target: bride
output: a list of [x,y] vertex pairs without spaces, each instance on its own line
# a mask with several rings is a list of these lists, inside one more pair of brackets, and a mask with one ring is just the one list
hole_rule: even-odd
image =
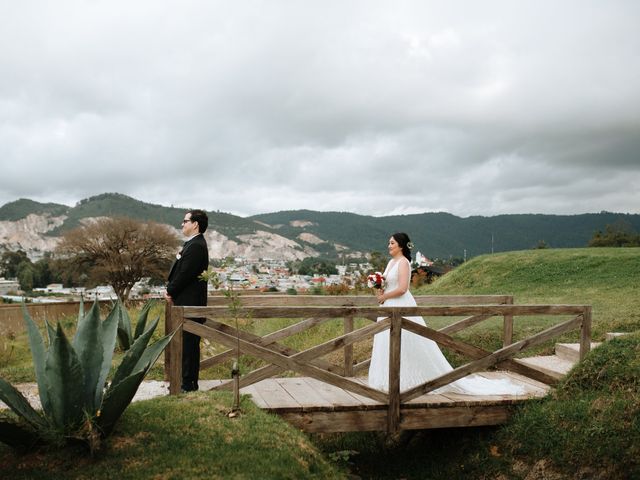
[[[403,329],[401,335],[400,390],[403,391],[452,371],[453,367],[448,362],[435,342]],[[386,289],[377,291],[378,302],[386,307],[405,306],[416,306],[416,301],[408,289],[411,275],[411,243],[407,233],[395,233],[389,238],[388,249],[391,258],[383,274],[386,282]],[[524,388],[505,379],[489,379],[475,375],[470,375],[435,390],[436,393],[451,392],[473,395],[524,394]],[[389,378],[389,330],[374,335],[373,348],[368,377],[369,385],[377,389],[387,391]],[[405,317],[412,321],[426,327],[423,317]],[[378,317],[379,321],[386,317]]]

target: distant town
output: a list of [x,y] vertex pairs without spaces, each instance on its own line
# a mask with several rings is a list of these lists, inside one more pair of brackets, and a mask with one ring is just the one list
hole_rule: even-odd
[[[363,286],[365,277],[374,270],[369,262],[336,265],[337,274],[324,275],[320,274],[308,275],[293,274],[288,267],[286,261],[281,260],[263,259],[259,261],[251,261],[238,257],[222,266],[209,268],[217,275],[219,282],[217,288],[209,282],[208,288],[211,295],[231,288],[261,292],[279,292],[287,294],[321,293],[326,287],[339,286],[343,288],[353,289]],[[20,285],[17,279],[0,278],[0,297],[6,302],[17,302],[26,301],[36,303],[52,303],[73,300],[116,300],[116,293],[110,285],[99,285],[92,288],[76,287],[67,287],[59,283],[50,284],[42,288],[35,288],[28,294],[20,290]],[[142,278],[131,290],[129,299],[141,299],[164,298],[165,285],[152,285],[149,278]],[[417,271],[433,267],[433,262],[418,251],[413,266]]]

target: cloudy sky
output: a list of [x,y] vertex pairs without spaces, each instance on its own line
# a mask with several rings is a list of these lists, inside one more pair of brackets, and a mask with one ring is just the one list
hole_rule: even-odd
[[374,215],[444,211],[462,216],[510,213],[566,214],[607,211],[640,213],[640,8],[638,0],[514,1],[288,1],[84,0],[36,1],[1,1],[0,7],[0,205],[21,198],[69,204],[103,192],[120,192],[147,202],[224,211],[243,215],[293,209],[335,210]]

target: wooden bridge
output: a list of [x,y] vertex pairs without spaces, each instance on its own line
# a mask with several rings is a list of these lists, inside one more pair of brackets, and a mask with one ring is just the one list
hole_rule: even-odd
[[[591,307],[586,305],[513,305],[513,297],[501,295],[464,296],[416,296],[417,307],[378,307],[371,296],[242,296],[239,305],[231,306],[227,297],[210,297],[207,307],[167,306],[166,331],[177,331],[165,354],[165,367],[172,395],[180,392],[181,376],[182,330],[193,333],[227,348],[214,356],[201,360],[201,370],[234,359],[237,352],[260,359],[263,365],[240,377],[241,392],[249,394],[259,407],[277,414],[304,431],[319,432],[385,430],[392,433],[399,430],[503,424],[509,416],[513,405],[545,395],[560,377],[516,356],[528,349],[551,342],[571,330],[579,337],[579,359],[583,358],[591,348]],[[469,358],[469,362],[441,376],[404,391],[400,391],[400,353],[402,346],[402,329],[435,341],[440,346]],[[524,387],[525,394],[476,396],[451,393],[434,393],[434,390],[473,373],[490,378],[508,378]],[[390,330],[388,392],[372,388],[365,382],[370,358],[357,358],[370,353],[369,343],[374,334]],[[455,333],[496,317],[502,319],[501,348],[489,351],[454,338]],[[342,332],[318,345],[298,351],[282,343],[289,337],[330,321],[343,323]],[[262,336],[234,327],[238,318],[259,322],[265,319],[300,319],[296,323]],[[559,323],[521,339],[514,341],[514,317],[518,323],[543,317],[557,318]],[[434,318],[450,318],[453,322],[437,330],[419,325],[403,317],[422,316],[429,326]],[[214,389],[233,389],[232,380],[214,381]],[[362,342],[366,344],[354,355],[354,345]],[[291,371],[302,376],[290,377]]]

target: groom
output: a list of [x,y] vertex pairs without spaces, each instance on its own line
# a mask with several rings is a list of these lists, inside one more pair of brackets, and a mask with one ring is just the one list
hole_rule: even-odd
[[[207,270],[209,261],[207,244],[203,235],[208,226],[208,216],[203,210],[191,210],[186,213],[182,222],[182,232],[187,239],[170,270],[165,298],[177,306],[207,306],[207,282],[199,278],[203,271]],[[188,332],[183,332],[182,379],[182,391],[185,392],[198,390],[199,365],[200,361],[200,337]],[[196,319],[202,323],[205,319]]]

